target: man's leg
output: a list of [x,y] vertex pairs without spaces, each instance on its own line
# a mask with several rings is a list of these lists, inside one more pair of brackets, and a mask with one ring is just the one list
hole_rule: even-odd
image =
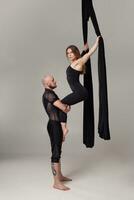
[[61,151],[63,136],[63,134],[60,122],[50,122],[48,126],[48,132],[50,137],[51,145],[52,156],[51,157],[51,165],[54,181],[53,187],[57,189],[64,190],[68,190],[71,188],[69,188],[62,183],[60,179],[61,172],[60,169],[60,165],[59,160],[60,162]]
[[61,173],[60,175],[60,163],[58,162],[51,162],[52,174],[53,172],[54,182],[53,187],[57,189],[64,190],[69,190],[70,188],[66,186],[61,182],[60,177]]
[[63,176],[61,169],[61,160],[59,160],[59,169],[60,181],[71,181],[73,180],[67,177]]

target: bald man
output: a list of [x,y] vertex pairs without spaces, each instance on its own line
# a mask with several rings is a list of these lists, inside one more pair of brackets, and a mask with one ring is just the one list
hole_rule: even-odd
[[53,189],[54,188],[62,190],[69,190],[70,188],[66,186],[61,182],[64,181],[70,181],[73,180],[69,178],[64,176],[63,175],[61,171],[61,163],[60,161],[62,149],[62,142],[65,140],[63,130],[66,132],[66,126],[64,130],[63,128],[59,118],[59,113],[62,112],[68,113],[70,110],[70,106],[63,104],[60,100],[56,93],[53,91],[57,86],[56,82],[53,76],[51,75],[47,75],[43,77],[42,82],[43,85],[45,90],[42,97],[42,101],[47,114],[49,118],[49,120],[47,126],[48,133],[50,138],[51,146],[51,150],[52,154],[51,159],[51,166],[54,179]]

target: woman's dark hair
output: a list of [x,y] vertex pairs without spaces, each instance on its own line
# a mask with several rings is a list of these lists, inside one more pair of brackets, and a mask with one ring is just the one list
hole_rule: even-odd
[[77,59],[81,57],[79,49],[74,45],[71,45],[67,47],[66,50],[66,57],[67,55],[67,50],[70,49],[71,49],[74,54],[75,55]]
[[[67,50],[70,49],[71,49],[74,54],[78,60],[81,56],[79,49],[74,45],[71,45],[67,47],[66,50],[66,57],[67,55]],[[86,66],[84,63],[83,68],[83,69],[81,73],[84,74],[86,73]]]

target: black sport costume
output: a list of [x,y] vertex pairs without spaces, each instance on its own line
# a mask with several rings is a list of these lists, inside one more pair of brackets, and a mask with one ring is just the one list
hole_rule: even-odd
[[[86,100],[88,97],[88,92],[86,88],[80,83],[79,78],[79,77],[81,73],[81,71],[79,71],[73,68],[69,65],[66,70],[66,74],[68,83],[72,91],[73,92],[69,94],[62,99],[61,102],[68,105],[73,105],[82,101]],[[63,112],[60,112],[60,121],[62,122],[66,122],[67,120],[67,114]]]
[[47,126],[48,133],[50,138],[51,146],[51,153],[52,151],[51,161],[52,163],[57,162],[55,163],[59,162],[61,155],[62,142],[63,138],[63,133],[59,118],[59,109],[53,105],[54,102],[59,99],[55,92],[53,90],[49,89],[46,88],[42,97],[42,101],[45,109],[48,115],[49,119]]

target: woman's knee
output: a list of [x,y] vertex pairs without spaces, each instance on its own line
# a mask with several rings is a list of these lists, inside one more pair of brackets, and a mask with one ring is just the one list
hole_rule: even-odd
[[87,99],[89,95],[88,94],[88,90],[85,88],[83,88],[80,93],[82,98],[84,99],[82,100],[86,100]]

